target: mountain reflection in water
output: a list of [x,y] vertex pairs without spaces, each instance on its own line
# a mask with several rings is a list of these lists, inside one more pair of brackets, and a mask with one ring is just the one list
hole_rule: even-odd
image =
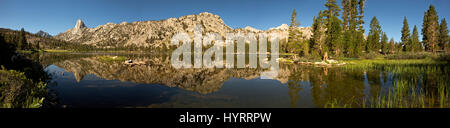
[[52,75],[53,79],[49,87],[56,91],[60,106],[65,107],[221,107],[247,107],[251,108],[258,107],[282,108],[287,107],[323,107],[332,100],[347,101],[353,106],[361,106],[357,103],[353,103],[354,99],[374,98],[384,94],[393,84],[396,78],[392,73],[386,71],[370,70],[365,71],[359,70],[347,70],[337,67],[332,68],[307,66],[287,64],[281,64],[277,79],[260,79],[260,73],[266,69],[176,69],[171,66],[169,57],[165,55],[134,55],[106,54],[112,56],[133,57],[134,60],[146,62],[146,65],[127,66],[121,61],[108,61],[100,59],[101,54],[46,53],[39,56],[39,60],[46,67],[46,71]]

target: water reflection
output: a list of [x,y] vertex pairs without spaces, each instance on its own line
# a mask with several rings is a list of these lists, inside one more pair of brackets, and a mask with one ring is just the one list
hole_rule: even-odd
[[57,91],[61,106],[72,107],[228,107],[325,107],[332,101],[338,101],[350,107],[360,107],[366,105],[363,100],[374,99],[386,94],[396,80],[414,78],[419,86],[427,82],[432,84],[442,80],[449,81],[446,77],[432,82],[434,76],[419,74],[406,74],[396,75],[389,71],[379,70],[349,70],[337,67],[316,67],[287,64],[281,64],[278,77],[272,80],[260,79],[260,73],[265,69],[174,69],[170,64],[170,57],[163,55],[133,55],[134,60],[146,62],[146,65],[129,66],[120,61],[107,61],[99,59],[99,54],[44,54],[39,57],[42,64],[47,66],[46,71],[51,73],[53,77],[53,85],[50,87]]

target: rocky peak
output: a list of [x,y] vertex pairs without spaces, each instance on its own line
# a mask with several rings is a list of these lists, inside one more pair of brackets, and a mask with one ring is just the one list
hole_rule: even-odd
[[207,12],[203,12],[198,15],[200,16],[213,17],[213,18],[220,19],[220,17],[221,16],[217,15]]
[[76,23],[75,28],[76,29],[86,28],[85,24],[84,23],[81,19],[78,19]]
[[48,38],[52,37],[50,34],[41,30],[37,32],[36,35],[42,37],[47,37]]
[[280,30],[288,30],[289,28],[290,27],[286,24],[283,24],[279,26],[274,28],[270,28],[269,30],[277,29]]
[[244,29],[249,31],[252,32],[260,32],[261,30],[254,28],[250,26],[246,26]]
[[76,24],[74,28],[72,30],[72,34],[81,34],[84,28],[85,30],[87,28],[81,19],[78,19]]

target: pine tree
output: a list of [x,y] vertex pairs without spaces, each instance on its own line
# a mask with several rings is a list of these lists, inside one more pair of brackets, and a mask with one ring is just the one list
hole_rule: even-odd
[[430,5],[429,9],[425,13],[423,21],[422,31],[423,39],[422,38],[425,48],[425,50],[428,51],[435,53],[438,47],[439,29],[439,21],[437,13],[434,6],[432,5]]
[[369,35],[368,34],[368,39],[366,49],[366,51],[371,52],[378,52],[380,48],[381,28],[379,22],[375,16],[374,16],[371,21]]
[[388,50],[389,52],[387,53],[392,54],[395,52],[395,43],[394,38],[391,38],[389,42]]
[[36,44],[35,48],[37,49],[35,50],[40,50],[40,41],[37,41]]
[[327,0],[326,4],[324,5],[327,7],[327,11],[326,9],[323,13],[327,19],[331,19],[331,17],[335,16],[337,17],[341,15],[339,13],[341,10],[337,4],[336,0]]
[[350,8],[351,6],[350,11],[350,17],[349,24],[350,30],[356,30],[356,29],[358,25],[358,19],[357,19],[359,15],[358,14],[358,1],[356,0],[351,0],[350,5],[351,5]]
[[398,43],[395,43],[395,51],[396,53],[400,53],[402,51],[402,47],[403,47],[401,43],[400,42],[396,42]]
[[358,19],[359,23],[358,21],[359,26],[359,30],[362,31],[363,34],[364,32],[363,24],[366,22],[363,21],[364,13],[365,4],[365,0],[360,0],[359,3],[359,15],[358,17],[359,21]]
[[410,51],[413,52],[421,52],[422,50],[423,49],[421,43],[420,45],[418,30],[416,26],[414,26],[413,33],[411,39]]
[[381,49],[383,54],[387,54],[388,52],[388,44],[389,46],[388,41],[389,40],[387,35],[384,31],[381,41]]
[[407,20],[406,16],[405,18],[404,16],[403,27],[401,31],[402,34],[401,39],[401,40],[403,44],[403,51],[411,51],[410,46],[411,48],[410,43],[411,42],[409,42],[411,38],[410,35],[410,31],[409,26]]
[[364,1],[362,0],[359,2],[356,0],[342,0],[341,3],[343,7],[342,20],[343,18],[343,26],[344,30],[356,30],[356,26],[359,24],[359,20],[357,18],[359,17],[358,12],[358,6],[361,5],[363,6],[361,7],[360,8],[360,13],[362,8],[363,11],[364,7]]
[[329,22],[330,25],[329,26],[327,29],[327,42],[328,46],[332,52],[335,56],[341,56],[343,49],[342,34],[341,20],[340,20],[335,16],[333,16]]
[[[341,42],[342,26],[341,28],[342,21],[337,17],[341,15],[339,13],[341,10],[337,4],[336,0],[327,0],[327,2],[325,5],[328,9],[323,12],[323,14],[326,18],[325,22],[326,26],[326,38],[325,45],[331,50],[334,55],[339,56],[343,50],[342,40]],[[327,50],[323,52],[328,52],[328,50]],[[321,53],[324,54],[326,53]]]
[[446,50],[446,47],[448,47],[448,44],[450,39],[448,33],[448,29],[446,20],[445,18],[441,20],[441,23],[439,29],[440,36],[439,37],[439,44],[440,50]]
[[359,26],[356,38],[356,43],[355,56],[359,56],[361,55],[364,48],[367,44],[365,43],[367,42],[364,36],[365,29],[364,31],[363,24],[365,23],[363,19],[364,17],[365,0],[361,0],[357,3],[359,3],[358,9],[359,9],[358,21]]
[[325,46],[326,36],[326,27],[324,22],[325,20],[323,19],[324,15],[322,11],[320,11],[317,18],[314,19],[313,28],[313,32],[312,43],[311,48],[312,46],[311,52],[312,56],[317,58],[324,54],[326,50],[327,52],[328,50],[326,44]]
[[345,52],[347,56],[352,57],[358,56],[362,53],[363,49],[366,45],[364,37],[364,30],[362,26],[364,23],[363,19],[364,15],[363,16],[364,10],[365,0],[341,0],[341,4],[343,8],[342,17],[343,20],[342,25],[344,31],[343,33],[342,40],[344,40],[345,48]]
[[294,9],[291,16],[291,22],[290,27],[297,27],[301,24],[297,21],[297,14],[296,9]]
[[350,6],[349,2],[350,4],[349,0],[342,0],[341,3],[343,10],[342,8],[343,12],[342,11],[343,26],[342,24],[344,31],[348,30],[348,26],[349,14],[349,8],[350,8],[349,4]]
[[24,28],[22,28],[19,33],[17,44],[17,48],[21,50],[23,50],[28,46],[26,38],[26,31],[25,33]]
[[363,30],[361,31],[362,30],[356,32],[355,42],[356,41],[354,53],[353,55],[356,56],[361,56],[364,50],[367,43],[367,39],[366,41],[365,36]]
[[289,29],[289,35],[287,45],[287,51],[284,52],[296,53],[297,54],[301,52],[301,48],[300,47],[302,43],[303,45],[302,33],[298,30],[298,26],[301,24],[297,21],[297,14],[295,8],[292,13],[291,19],[291,23]]

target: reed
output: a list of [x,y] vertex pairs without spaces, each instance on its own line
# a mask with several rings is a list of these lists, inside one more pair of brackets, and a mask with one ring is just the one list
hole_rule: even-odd
[[[395,78],[393,81],[393,86],[389,88],[386,92],[381,92],[377,97],[371,97],[367,96],[359,99],[351,99],[351,101],[340,101],[337,99],[332,99],[326,103],[324,107],[331,108],[346,108],[350,107],[363,108],[450,108],[450,95],[449,97],[450,90],[449,79],[450,67],[446,61],[441,61],[430,59],[419,59],[395,60],[375,59],[377,60],[355,60],[347,61],[348,65],[341,67],[347,70],[362,71],[360,70],[366,71],[373,70],[392,73]],[[348,104],[352,102],[362,102],[357,104]]]

